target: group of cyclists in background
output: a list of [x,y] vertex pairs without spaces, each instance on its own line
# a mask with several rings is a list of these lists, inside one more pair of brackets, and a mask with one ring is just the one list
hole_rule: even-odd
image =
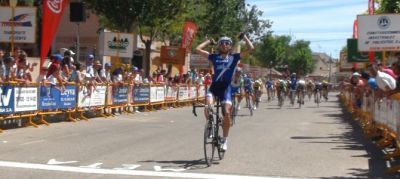
[[298,77],[296,73],[292,73],[287,79],[274,79],[264,80],[260,78],[253,78],[251,74],[244,74],[240,68],[238,68],[235,73],[231,86],[232,86],[232,100],[234,100],[233,110],[234,114],[231,115],[236,115],[237,111],[241,109],[240,104],[243,99],[245,99],[245,106],[250,109],[251,116],[253,111],[253,110],[257,109],[260,102],[263,91],[267,91],[268,102],[278,99],[278,104],[281,108],[283,106],[285,99],[288,99],[291,105],[293,106],[297,103],[301,107],[305,102],[305,98],[308,97],[308,101],[311,101],[312,97],[314,98],[314,102],[319,106],[321,99],[328,100],[329,84],[326,80],[321,81],[309,79],[305,79],[301,77]]

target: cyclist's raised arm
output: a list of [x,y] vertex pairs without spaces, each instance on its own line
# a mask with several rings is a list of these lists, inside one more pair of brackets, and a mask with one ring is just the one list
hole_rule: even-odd
[[203,57],[208,59],[209,53],[208,51],[204,50],[203,50],[206,46],[210,44],[212,42],[209,40],[207,40],[205,41],[196,47],[196,53],[202,56]]
[[241,52],[240,55],[241,58],[248,56],[254,49],[254,47],[252,43],[247,37],[248,36],[244,35],[243,40],[245,41],[247,48],[247,49]]

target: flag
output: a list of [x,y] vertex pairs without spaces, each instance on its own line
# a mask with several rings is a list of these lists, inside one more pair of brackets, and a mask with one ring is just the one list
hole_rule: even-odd
[[186,49],[191,47],[191,45],[195,37],[195,36],[197,29],[197,25],[192,22],[188,21],[184,24],[183,28],[182,43],[182,47]]
[[356,39],[358,38],[358,21],[359,20],[355,19],[353,25],[353,38]]
[[42,28],[41,40],[40,61],[40,69],[42,73],[42,71],[43,65],[45,61],[45,59],[48,53],[52,42],[58,27],[61,18],[65,8],[68,3],[68,0],[44,0],[43,3],[43,7]]
[[373,15],[375,12],[375,4],[374,0],[369,0],[368,5],[368,11],[369,15]]

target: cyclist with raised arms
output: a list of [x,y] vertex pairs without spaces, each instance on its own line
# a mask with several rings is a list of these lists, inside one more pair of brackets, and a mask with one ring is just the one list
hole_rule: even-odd
[[[233,41],[228,37],[221,37],[218,42],[218,49],[219,53],[210,53],[203,49],[213,41],[211,40],[207,40],[202,43],[196,48],[196,52],[200,55],[208,59],[212,62],[214,71],[214,76],[206,98],[206,104],[211,106],[214,102],[213,96],[216,96],[221,102],[224,106],[223,135],[223,142],[222,149],[227,151],[227,138],[229,134],[230,124],[231,126],[230,116],[232,104],[231,99],[231,84],[234,72],[240,59],[244,57],[249,55],[254,48],[250,40],[243,33],[241,35],[246,43],[247,49],[239,53],[231,53]],[[207,117],[208,112],[208,108],[205,108],[205,116]]]

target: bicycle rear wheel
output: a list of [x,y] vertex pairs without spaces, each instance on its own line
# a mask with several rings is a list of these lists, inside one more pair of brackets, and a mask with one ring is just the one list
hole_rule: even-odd
[[204,149],[205,161],[207,165],[207,166],[211,166],[212,164],[215,148],[214,142],[214,138],[216,134],[214,133],[215,131],[213,124],[213,118],[211,117],[207,120],[212,120],[207,122],[204,129]]

